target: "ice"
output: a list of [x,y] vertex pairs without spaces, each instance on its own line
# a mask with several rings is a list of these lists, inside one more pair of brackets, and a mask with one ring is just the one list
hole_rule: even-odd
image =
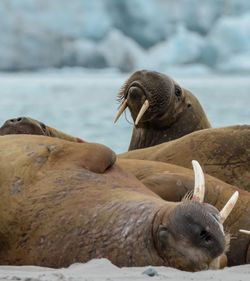
[[63,61],[64,65],[73,66],[79,66],[93,68],[103,68],[108,66],[106,59],[104,55],[100,50],[99,46],[94,42],[90,40],[86,39],[79,39],[81,40],[72,41],[65,44],[64,49],[64,54]]
[[[111,23],[103,1],[99,0],[92,1],[78,0],[73,1],[63,0],[24,0],[20,1],[12,0],[0,1],[0,70],[12,70],[35,69],[47,67],[61,67],[64,63],[64,57],[71,57],[72,51],[68,44],[76,42],[76,49],[79,45],[77,40],[89,38],[96,40],[103,38],[111,27]],[[82,64],[82,58],[76,55],[76,59],[80,58],[80,62],[76,61],[76,65]],[[86,42],[84,51],[86,50]],[[69,50],[69,54],[65,53]],[[66,66],[68,62],[66,59]]]
[[143,49],[134,41],[130,38],[121,33],[119,30],[112,30],[107,37],[100,43],[99,48],[100,52],[106,60],[109,66],[117,68],[123,72],[127,72],[132,71],[139,67],[143,66],[146,59],[145,53]]
[[204,44],[204,40],[201,36],[196,33],[188,31],[183,25],[180,25],[176,34],[168,40],[158,44],[149,50],[149,56],[152,60],[152,65],[159,69],[163,69],[169,65],[173,65],[188,64],[197,62],[200,56],[201,50]]
[[224,62],[220,64],[219,64],[217,68],[221,71],[225,72],[229,72],[234,73],[232,72],[245,73],[250,73],[250,52],[246,52],[246,53],[235,55],[230,58]]
[[91,68],[116,68],[124,72],[128,72],[138,68],[153,68],[158,71],[167,69],[171,66],[176,67],[194,64],[204,65],[203,69],[210,68],[217,71],[244,72],[249,72],[248,53],[250,49],[250,0],[205,0],[201,2],[197,0],[104,0],[76,0],[72,1],[64,0],[1,0],[0,5],[0,71],[33,70],[44,68],[71,66],[79,66]]
[[246,15],[235,17],[224,17],[220,19],[210,33],[208,42],[216,49],[219,61],[226,60],[235,54],[243,53],[250,49],[250,13],[244,14]]
[[144,1],[146,0],[112,0],[110,1],[106,1],[109,5],[110,10],[112,18],[113,18],[114,26],[122,31],[126,35],[132,38],[137,42],[146,48],[151,46],[160,41],[165,39],[168,32],[168,27],[167,25],[168,19],[167,15],[169,14],[168,8],[163,10],[161,1],[150,0]]

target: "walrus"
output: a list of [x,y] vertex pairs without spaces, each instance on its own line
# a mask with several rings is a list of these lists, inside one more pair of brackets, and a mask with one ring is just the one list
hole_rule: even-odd
[[195,131],[212,127],[201,105],[196,97],[188,90],[183,88],[169,76],[158,72],[146,70],[140,70],[132,74],[121,88],[118,98],[121,104],[114,122],[116,122],[124,110],[128,107],[135,125],[133,129],[129,150],[139,149],[152,146],[173,140]]
[[13,118],[6,121],[4,123],[0,128],[0,136],[2,135],[15,134],[27,134],[42,135],[61,138],[69,141],[78,142],[84,142],[81,138],[75,137],[58,130],[54,128],[50,127],[39,121],[29,117],[16,117],[18,118]]
[[[204,178],[198,162],[193,162],[195,173],[195,190],[193,199],[186,198],[183,202],[167,202],[147,188],[131,174],[124,171],[115,162],[115,153],[103,145],[88,143],[78,143],[44,136],[26,135],[7,135],[0,137],[0,165],[1,181],[0,214],[0,264],[5,265],[35,265],[53,267],[64,267],[76,262],[85,262],[93,258],[105,257],[118,266],[135,266],[154,265],[171,266],[184,270],[195,271],[210,268],[218,268],[225,257],[225,251],[227,247],[227,236],[223,229],[222,223],[226,218],[232,202],[228,202],[220,213],[215,207],[201,202],[204,185]],[[236,202],[238,194],[235,194],[231,197]]]
[[[239,193],[239,200],[227,221],[225,221],[225,229],[229,231],[233,238],[230,243],[230,248],[227,254],[228,262],[228,266],[233,266],[248,263],[250,263],[250,237],[239,233],[239,229],[250,229],[250,221],[249,217],[250,209],[250,193],[228,184],[218,179],[208,175],[205,175],[206,183],[206,192],[204,196],[204,202],[208,203],[216,207],[217,209],[221,209],[225,201],[227,201],[233,192],[238,191]],[[183,167],[156,161],[129,159],[118,159],[117,164],[125,170],[136,176],[143,184],[162,198],[167,201],[179,202],[188,194],[192,194],[194,184],[193,177],[193,171]]]
[[230,184],[250,191],[250,125],[239,125],[237,126],[233,126],[221,128],[211,128],[191,133],[176,140],[151,147],[127,152],[119,155],[120,158],[141,159],[159,161],[173,164],[189,168],[191,168],[190,161],[195,159],[201,163],[205,173],[220,179]]

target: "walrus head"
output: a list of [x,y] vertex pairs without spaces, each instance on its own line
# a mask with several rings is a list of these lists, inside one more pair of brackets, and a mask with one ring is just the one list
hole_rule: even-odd
[[17,134],[41,135],[60,138],[63,139],[70,141],[77,142],[85,142],[79,138],[74,137],[60,131],[54,128],[52,128],[39,121],[36,120],[29,117],[19,117],[17,118],[13,118],[6,121],[5,122],[0,129],[0,135]]
[[[122,109],[126,105],[130,110],[135,126],[139,127],[146,123],[152,123],[157,126],[168,126],[175,121],[177,117],[184,98],[185,94],[181,87],[172,79],[166,75],[158,72],[152,71],[143,70],[139,71],[136,71],[124,84],[118,96],[118,100],[122,101]],[[157,120],[165,120],[165,124],[159,124]]]
[[120,107],[116,116],[115,121],[116,122],[125,109],[129,108],[135,126],[132,137],[129,150],[134,149],[147,147],[178,138],[193,131],[210,127],[210,125],[202,108],[198,100],[187,90],[183,88],[176,82],[168,76],[159,72],[144,70],[134,72],[126,82],[118,95],[118,99],[121,103]]
[[183,201],[169,212],[163,209],[157,216],[154,223],[154,234],[156,247],[159,254],[166,263],[170,266],[189,271],[197,271],[207,269],[216,269],[225,266],[226,257],[225,253],[228,247],[229,241],[229,235],[224,233],[223,223],[236,203],[238,198],[238,192],[234,193],[230,200],[220,212],[210,204],[203,203],[204,195],[204,176],[198,162],[193,161],[195,176],[195,184],[194,195],[190,199],[190,195],[186,196]]

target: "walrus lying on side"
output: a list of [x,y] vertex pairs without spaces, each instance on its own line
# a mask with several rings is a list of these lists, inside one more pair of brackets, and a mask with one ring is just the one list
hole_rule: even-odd
[[27,134],[42,135],[61,138],[69,141],[78,142],[84,142],[82,139],[69,135],[54,128],[52,128],[37,120],[33,119],[29,117],[20,117],[16,118],[13,118],[6,121],[5,122],[0,128],[0,135],[17,134]]
[[127,152],[119,155],[120,158],[135,159],[139,159],[159,161],[173,164],[189,168],[191,168],[190,163],[191,159],[195,159],[201,163],[205,173],[206,173],[222,180],[228,183],[250,191],[250,126],[245,125],[220,128],[211,128],[195,132],[173,141],[161,144],[151,147]]
[[202,107],[196,97],[189,91],[181,86],[168,76],[158,72],[152,71],[142,70],[136,72],[126,81],[117,99],[121,102],[120,108],[115,119],[115,123],[127,106],[128,107],[135,124],[132,135],[129,150],[132,150],[152,146],[179,138],[185,135],[195,131],[211,127],[211,126]]
[[[106,257],[113,263],[119,266],[163,265],[191,271],[195,271],[210,268],[218,268],[223,260],[227,242],[222,223],[226,219],[231,202],[220,212],[213,206],[201,203],[203,195],[204,180],[202,172],[198,162],[194,162],[195,174],[195,185],[194,200],[187,199],[182,202],[166,202],[139,182],[135,177],[119,168],[115,163],[115,154],[105,146],[88,143],[82,144],[44,136],[18,135],[0,136],[0,162],[1,184],[0,211],[0,264],[23,265],[28,264],[53,267],[64,267],[76,262],[85,262],[93,258]],[[237,196],[233,194],[234,202]]]
[[[250,236],[240,234],[238,229],[250,229],[250,221],[249,217],[250,211],[250,193],[228,184],[218,179],[208,175],[206,175],[206,191],[204,201],[214,206],[218,209],[221,209],[225,201],[227,201],[233,192],[238,191],[239,193],[239,201],[234,208],[230,216],[225,223],[225,229],[229,231],[233,238],[230,243],[230,248],[227,254],[228,260],[228,266],[240,265],[241,264],[250,263]],[[193,171],[183,167],[161,162],[144,160],[128,159],[118,159],[117,164],[122,167],[125,171],[130,172],[136,176],[142,183],[166,201],[180,202],[187,194],[192,194],[194,184],[193,177]]]

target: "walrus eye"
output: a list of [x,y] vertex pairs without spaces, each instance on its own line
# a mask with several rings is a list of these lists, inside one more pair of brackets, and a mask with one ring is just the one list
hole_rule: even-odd
[[177,97],[179,101],[180,99],[182,94],[182,90],[180,86],[179,85],[175,85],[175,94]]

